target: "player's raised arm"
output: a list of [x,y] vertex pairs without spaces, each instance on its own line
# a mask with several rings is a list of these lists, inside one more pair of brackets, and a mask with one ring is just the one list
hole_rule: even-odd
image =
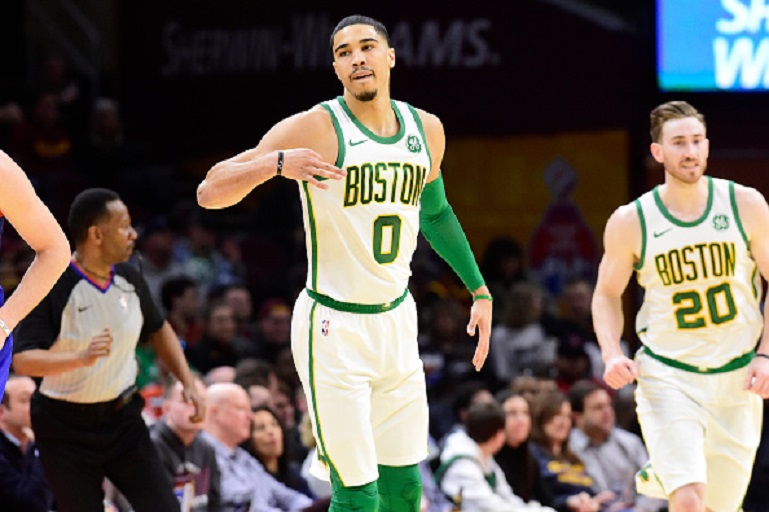
[[326,188],[325,184],[317,178],[338,179],[344,178],[345,172],[334,165],[338,148],[336,138],[329,135],[334,133],[330,116],[323,109],[315,108],[282,120],[270,129],[255,148],[248,150],[214,165],[198,187],[197,198],[200,206],[211,209],[224,208],[238,203],[257,186],[278,175],[299,181],[306,181],[320,188]]
[[[20,167],[7,155],[0,150],[0,179],[2,183],[0,190],[0,210],[20,235],[38,255],[25,273],[14,293],[0,309],[0,317],[11,331],[42,299],[56,282],[69,263],[71,254],[69,244],[62,229],[49,210],[36,194],[29,180]],[[5,338],[4,333],[0,332],[0,340]]]
[[618,389],[631,382],[637,377],[637,370],[634,362],[624,355],[619,345],[624,325],[624,319],[622,307],[622,296],[632,274],[642,242],[640,221],[634,203],[618,208],[608,220],[604,234],[604,254],[599,267],[598,277],[592,303],[592,311],[595,332],[602,351],[602,357],[606,365],[604,379],[613,389]]

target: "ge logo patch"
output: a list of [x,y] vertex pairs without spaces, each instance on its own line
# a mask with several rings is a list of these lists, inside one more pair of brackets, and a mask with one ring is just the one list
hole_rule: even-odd
[[722,214],[720,214],[713,217],[713,226],[716,230],[721,231],[728,229],[729,225],[729,216]]
[[325,319],[321,321],[321,331],[322,335],[327,336],[328,336],[329,332],[329,328],[330,322],[328,319]]
[[419,138],[415,135],[410,135],[407,139],[407,147],[412,153],[417,153],[421,151],[421,142]]

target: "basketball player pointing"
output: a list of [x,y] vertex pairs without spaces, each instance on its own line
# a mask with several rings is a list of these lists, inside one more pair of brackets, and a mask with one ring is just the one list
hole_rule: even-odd
[[472,364],[479,370],[487,357],[491,322],[491,299],[461,227],[446,200],[440,169],[446,141],[439,118],[389,97],[389,77],[396,60],[384,25],[370,18],[353,15],[339,22],[332,35],[333,67],[344,88],[343,95],[277,123],[255,148],[215,165],[198,188],[198,203],[205,208],[222,208],[237,203],[255,187],[278,174],[299,181],[304,216],[309,266],[306,289],[298,297],[292,320],[292,346],[295,363],[308,398],[320,460],[315,470],[328,469],[333,486],[331,511],[418,511],[422,486],[417,465],[427,453],[427,405],[423,369],[418,353],[416,307],[407,289],[411,259],[420,229],[436,251],[451,265],[475,297],[467,332],[481,331]]
[[[604,379],[616,390],[637,379],[637,411],[650,457],[650,466],[638,473],[639,492],[669,499],[671,512],[738,511],[748,485],[761,430],[762,398],[769,398],[769,340],[759,307],[761,284],[759,273],[769,277],[769,205],[756,190],[704,175],[709,147],[703,116],[688,103],[677,101],[660,105],[651,112],[652,156],[665,167],[665,183],[616,211],[607,222],[604,237],[605,248],[593,302],[594,323],[606,365]],[[621,296],[634,269],[646,295],[635,324],[643,346],[633,361],[623,355],[618,345],[623,328]]]

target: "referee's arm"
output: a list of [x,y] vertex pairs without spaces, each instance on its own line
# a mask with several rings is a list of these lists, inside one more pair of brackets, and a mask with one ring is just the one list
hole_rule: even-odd
[[183,394],[185,400],[192,403],[195,407],[196,412],[190,419],[194,422],[202,421],[205,416],[205,404],[201,396],[197,393],[192,376],[178,337],[168,322],[164,321],[161,328],[149,335],[149,342],[155,351],[158,357],[165,365],[171,373],[175,375],[184,387]]
[[34,349],[16,353],[13,357],[13,365],[14,373],[34,377],[43,377],[62,373],[87,366],[92,366],[98,358],[109,355],[110,336],[109,341],[101,340],[91,342],[87,350],[76,352],[52,352],[46,349]]

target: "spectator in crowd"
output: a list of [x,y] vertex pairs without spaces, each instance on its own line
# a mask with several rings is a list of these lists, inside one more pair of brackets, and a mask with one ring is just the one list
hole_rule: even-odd
[[526,280],[523,250],[519,242],[509,236],[502,236],[491,240],[486,247],[481,264],[481,271],[486,279],[490,292],[495,298],[493,312],[493,318],[500,322],[506,312],[509,293],[514,285]]
[[310,497],[314,497],[306,481],[300,474],[300,464],[294,461],[289,451],[291,446],[288,437],[288,433],[275,411],[264,405],[253,408],[252,421],[252,433],[250,438],[243,444],[243,448],[260,462],[266,471],[277,480],[285,485]]
[[570,336],[567,338],[559,340],[556,355],[555,365],[556,371],[556,382],[558,387],[563,393],[567,393],[573,384],[582,379],[592,379],[599,382],[593,375],[591,368],[591,361],[585,346],[585,341],[575,336]]
[[238,337],[247,343],[248,347],[241,350],[249,357],[258,356],[255,341],[257,333],[253,317],[253,305],[252,294],[246,285],[236,283],[225,287],[221,294],[221,298],[232,308],[235,321]]
[[217,227],[211,215],[206,213],[195,212],[190,217],[187,224],[186,237],[178,238],[175,243],[174,252],[175,259],[182,265],[185,274],[191,277],[198,285],[203,296],[208,296],[209,291],[220,287],[224,287],[242,281],[243,273],[239,255],[231,243],[229,246],[230,250],[227,254],[218,247]]
[[150,290],[151,294],[156,303],[163,306],[163,312],[168,314],[169,308],[163,303],[162,288],[165,283],[172,279],[183,275],[183,267],[172,259],[173,255],[174,234],[167,221],[164,217],[157,217],[150,220],[144,227],[137,241],[138,254],[142,257],[139,263]]
[[8,380],[0,409],[0,507],[5,512],[47,512],[52,509],[53,496],[42,470],[34,440],[34,435],[31,428],[30,407],[31,398],[35,390],[35,382],[29,377],[12,375]]
[[[102,187],[123,189],[132,199],[136,192],[128,185],[133,185],[132,181],[144,178],[143,166],[147,160],[139,147],[124,137],[124,126],[119,103],[112,98],[102,97],[94,100],[89,130],[85,136],[77,154],[77,164],[92,185]],[[146,199],[149,191],[152,187],[148,187],[145,179],[142,199]]]
[[17,127],[12,135],[9,150],[11,155],[25,171],[38,192],[57,218],[65,218],[68,205],[78,190],[82,189],[84,185],[82,178],[76,174],[73,159],[73,140],[62,121],[59,101],[53,93],[42,93],[35,99],[30,116]]
[[277,393],[280,382],[271,364],[260,359],[252,358],[247,358],[238,362],[235,368],[235,375],[234,382],[244,388],[248,393],[251,400],[252,408],[261,405],[265,405],[272,406],[273,394]]
[[556,391],[558,389],[556,381],[552,378],[548,378],[531,376],[520,376],[513,379],[510,385],[510,390],[514,393],[522,395],[530,405],[536,402],[539,396],[542,394]]
[[476,373],[471,363],[474,346],[472,339],[468,335],[465,328],[466,313],[465,309],[457,299],[451,298],[434,300],[427,311],[425,328],[418,338],[420,350],[420,356],[429,365],[426,369],[426,376],[428,384],[428,392],[431,392],[445,380],[458,380]]
[[551,489],[545,481],[538,462],[531,451],[529,441],[532,424],[529,403],[521,394],[508,390],[504,390],[498,394],[497,398],[505,414],[505,443],[495,456],[495,460],[502,470],[506,479],[516,494],[526,502],[533,500],[547,506],[554,506],[555,497]]
[[517,376],[522,374],[547,375],[551,373],[555,359],[557,340],[549,335],[541,321],[544,311],[544,294],[541,288],[533,283],[520,282],[512,286],[508,296],[506,309],[502,316],[502,321],[492,329],[491,362],[498,380],[504,383],[508,383]]
[[236,351],[236,330],[232,308],[222,300],[215,300],[209,304],[205,318],[205,329],[201,340],[193,345],[188,345],[186,351],[187,357],[191,365],[201,373],[205,373],[214,367],[223,366],[235,366],[240,358]]
[[161,288],[161,303],[166,313],[166,319],[188,348],[194,345],[203,337],[204,325],[200,315],[201,308],[200,297],[196,283],[187,276],[178,276],[165,281]]
[[[594,329],[591,308],[594,287],[593,282],[582,276],[575,276],[565,282],[561,298],[561,320],[558,325],[558,337],[565,343],[575,344],[579,342],[584,348],[590,360],[591,373],[595,379],[601,379],[603,375],[604,365]],[[628,353],[628,347],[626,341],[620,341],[623,352]]]
[[502,470],[494,460],[494,455],[501,449],[505,442],[505,414],[497,402],[491,401],[472,405],[467,412],[466,431],[456,431],[448,436],[440,457],[441,463],[435,473],[435,477],[443,491],[457,503],[461,503],[461,510],[471,512],[516,512],[528,510],[543,510],[535,503],[528,505],[515,493],[508,483]]
[[577,456],[584,462],[587,472],[594,481],[593,488],[598,491],[610,491],[617,497],[611,504],[613,510],[620,508],[641,512],[657,512],[667,505],[665,501],[638,495],[635,490],[635,474],[644,467],[648,460],[648,455],[641,439],[633,434],[615,426],[615,413],[611,397],[606,390],[591,380],[582,380],[572,385],[569,396],[575,426],[570,435],[569,444]]
[[435,429],[436,435],[432,432],[434,428],[432,424],[430,436],[438,440],[441,447],[446,436],[455,431],[464,429],[467,411],[471,405],[475,403],[493,401],[493,396],[486,383],[476,380],[470,380],[459,383],[445,398],[441,403],[435,404],[431,409],[431,423],[440,424],[440,429]]
[[532,452],[538,461],[545,480],[555,495],[554,506],[560,510],[567,509],[574,512],[596,512],[601,509],[602,504],[615,498],[614,494],[609,492],[596,493],[593,480],[586,471],[584,464],[574,453],[569,446],[569,437],[572,426],[570,402],[563,393],[557,391],[539,395],[532,408]]
[[[183,386],[177,380],[171,379],[164,387],[164,392],[161,419],[151,428],[151,438],[158,451],[162,465],[173,483],[174,492],[180,503],[182,512],[218,512],[221,508],[220,478],[214,449],[201,438],[203,423],[190,421],[195,408],[183,398]],[[195,385],[201,398],[205,400],[206,389],[201,380],[195,377]]]
[[260,304],[258,314],[257,351],[257,357],[274,364],[280,352],[286,348],[290,348],[291,337],[291,309],[283,299],[273,297],[266,300]]
[[293,353],[290,346],[283,348],[277,355],[276,359],[273,366],[278,379],[288,385],[292,392],[294,394],[301,391],[301,384],[298,373],[294,364]]
[[215,383],[222,382],[234,382],[236,371],[234,367],[230,366],[221,366],[213,368],[206,373],[203,379],[205,385],[208,386]]
[[297,512],[310,505],[312,501],[309,497],[284,485],[271,476],[260,463],[239,445],[250,437],[252,416],[248,395],[242,387],[233,383],[217,383],[208,388],[207,402],[208,406],[204,438],[214,447],[221,476],[222,502],[222,512],[232,512],[246,510],[258,510],[292,512]]
[[62,54],[57,51],[50,51],[40,62],[37,86],[39,93],[50,94],[61,106],[65,123],[69,131],[78,134],[84,134],[86,130],[89,109],[88,94],[82,79]]

